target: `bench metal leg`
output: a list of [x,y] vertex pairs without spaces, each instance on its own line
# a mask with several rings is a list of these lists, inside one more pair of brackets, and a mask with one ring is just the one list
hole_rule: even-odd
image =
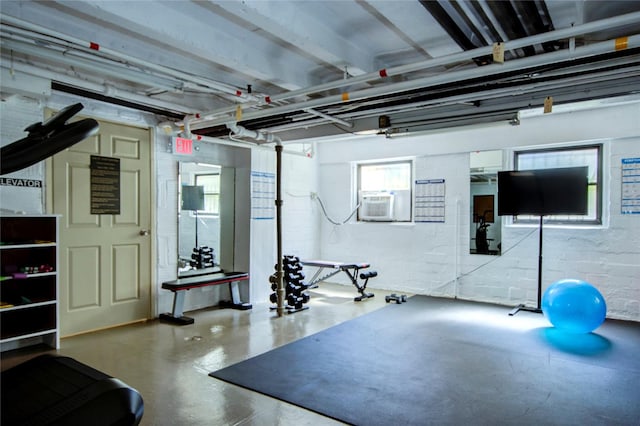
[[174,291],[173,309],[171,313],[164,313],[159,315],[159,318],[162,320],[182,325],[194,324],[194,318],[183,316],[184,301],[186,290]]
[[366,288],[368,281],[368,279],[365,280],[363,285],[359,285],[357,280],[359,268],[354,268],[353,274],[349,269],[342,269],[348,275],[352,282],[352,283],[360,294],[360,296],[354,297],[354,301],[361,301],[365,299],[374,297],[374,293],[367,293]]
[[176,317],[180,317],[183,316],[183,309],[184,305],[185,291],[177,291],[179,292],[175,292],[174,297],[172,314]]
[[229,282],[229,289],[232,300],[230,301],[220,301],[220,307],[226,307],[241,310],[247,310],[252,309],[252,305],[249,303],[245,303],[241,301],[238,282]]

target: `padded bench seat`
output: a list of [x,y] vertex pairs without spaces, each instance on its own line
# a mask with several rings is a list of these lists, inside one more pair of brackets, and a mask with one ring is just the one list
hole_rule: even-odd
[[143,399],[137,391],[119,380],[69,357],[47,354],[38,356],[2,372],[0,376],[1,390],[1,425],[58,425],[62,426],[107,425],[133,426],[140,423],[144,410]]
[[196,288],[225,284],[229,284],[229,288],[232,300],[230,301],[221,301],[220,306],[243,310],[247,310],[252,308],[251,304],[241,302],[239,293],[238,282],[249,280],[249,274],[244,272],[226,272],[222,271],[217,273],[208,273],[201,275],[196,275],[169,281],[162,283],[162,288],[174,292],[173,312],[160,314],[160,319],[181,325],[192,324],[194,319],[183,315],[184,299],[185,291]]

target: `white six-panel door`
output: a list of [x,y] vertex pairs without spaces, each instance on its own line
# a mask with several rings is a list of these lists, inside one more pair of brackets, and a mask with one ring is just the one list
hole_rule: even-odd
[[[51,179],[53,213],[61,214],[60,231],[60,320],[61,336],[66,336],[146,319],[151,316],[151,189],[150,130],[101,121],[98,134],[69,148],[53,157]],[[91,214],[90,203],[90,155],[120,159],[120,214]]]

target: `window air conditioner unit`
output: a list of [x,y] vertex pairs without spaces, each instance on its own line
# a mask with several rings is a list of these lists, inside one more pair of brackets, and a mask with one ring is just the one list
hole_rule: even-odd
[[394,195],[387,193],[379,193],[375,194],[368,194],[362,195],[362,200],[360,208],[360,219],[364,221],[389,221],[393,220],[393,205]]

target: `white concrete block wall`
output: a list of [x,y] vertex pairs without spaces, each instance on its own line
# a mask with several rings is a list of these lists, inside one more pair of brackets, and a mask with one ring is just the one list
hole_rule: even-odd
[[[312,158],[289,153],[286,151],[297,151],[295,146],[287,145],[282,155],[282,209],[283,255],[294,255],[304,258],[316,257],[318,250],[318,232],[319,208],[311,197],[311,193],[317,193],[317,162]],[[251,261],[252,301],[256,303],[269,303],[269,296],[272,292],[268,277],[276,271],[274,267],[277,262],[276,231],[276,224],[275,220],[251,220]],[[253,150],[252,170],[275,173],[275,151]]]
[[156,191],[156,224],[155,228],[156,246],[156,278],[155,287],[157,304],[155,315],[165,312],[172,312],[173,293],[161,289],[161,283],[167,281],[175,279],[177,274],[178,230],[177,216],[178,212],[178,160],[166,149],[170,139],[165,135],[158,134],[155,141]]
[[[317,156],[311,159],[285,153],[284,212],[284,249],[304,257],[320,257],[332,260],[370,261],[380,275],[368,283],[372,288],[381,287],[399,291],[454,297],[512,305],[536,301],[538,240],[537,228],[512,227],[503,222],[503,256],[469,255],[470,205],[468,178],[468,153],[472,151],[502,149],[508,154],[515,148],[549,146],[586,141],[603,141],[605,145],[605,203],[608,209],[605,226],[594,229],[562,229],[544,227],[544,286],[557,279],[573,276],[590,281],[600,289],[607,301],[611,318],[640,320],[640,216],[620,214],[621,158],[640,157],[640,103],[606,108],[545,115],[523,119],[520,127],[501,124],[453,130],[397,139],[371,138],[317,143]],[[342,222],[354,208],[351,197],[351,161],[415,156],[417,178],[445,178],[447,195],[445,224],[352,224],[336,227],[325,220],[318,203],[305,195],[317,191],[332,218]],[[156,210],[155,271],[157,301],[155,314],[171,310],[172,294],[160,289],[160,282],[175,278],[177,245],[177,157],[167,152],[167,136],[157,135],[155,142],[155,206]],[[251,221],[250,264],[252,302],[264,302],[271,291],[266,280],[275,262],[275,222]],[[234,147],[204,146],[197,160],[219,164],[235,164],[248,170],[275,170],[274,154],[265,150],[251,150],[251,164],[236,158]],[[2,121],[18,113],[28,124],[42,120],[44,105],[18,99],[17,104],[4,102],[0,111]],[[186,310],[213,305],[220,297],[218,289],[199,293],[191,291],[185,303]],[[8,198],[3,191],[2,206],[39,205],[41,198],[21,192]],[[89,114],[120,122],[118,111],[90,101],[83,101]],[[58,98],[49,101],[46,105],[57,109],[78,99]],[[24,115],[23,108],[34,110]],[[145,124],[142,118],[133,124]]]
[[[23,212],[31,214],[40,214],[44,212],[44,193],[45,189],[44,162],[40,162],[25,169],[1,176],[7,178],[38,180],[42,182],[42,188],[0,185],[0,211],[6,213]],[[44,108],[41,102],[24,98],[19,96],[12,96],[0,102],[0,146],[8,145],[29,135],[23,130],[28,126],[34,123],[43,121]]]
[[569,144],[600,142],[605,144],[604,159],[605,174],[604,183],[605,223],[599,227],[576,229],[545,226],[543,230],[543,292],[550,283],[563,278],[576,278],[589,281],[601,291],[607,301],[609,318],[640,320],[640,215],[620,215],[621,158],[640,157],[640,102],[624,105],[527,117],[520,126],[496,125],[460,129],[389,140],[382,137],[355,138],[318,143],[320,193],[328,207],[337,216],[347,216],[352,205],[351,161],[416,156],[416,178],[446,178],[446,224],[417,224],[353,223],[338,227],[321,222],[320,253],[323,258],[345,261],[368,260],[380,274],[368,286],[416,293],[491,302],[511,306],[525,303],[535,307],[537,297],[538,261],[538,227],[511,226],[508,220],[502,220],[502,256],[469,255],[470,216],[469,151],[503,149],[510,158],[513,149],[548,147]]
[[317,193],[317,163],[315,159],[297,155],[284,153],[283,158],[283,187],[282,191],[283,199],[283,239],[286,243],[283,248],[284,255],[294,255],[308,259],[318,256],[318,231],[320,208],[318,203],[311,195]]
[[[276,230],[275,211],[272,219],[263,220],[251,219],[251,249],[250,270],[252,291],[251,292],[251,303],[264,303],[268,302],[271,291],[268,276],[274,273],[274,265],[276,262]],[[276,160],[275,151],[264,149],[256,149],[252,151],[251,167],[251,171],[269,173],[275,173],[276,169]]]

